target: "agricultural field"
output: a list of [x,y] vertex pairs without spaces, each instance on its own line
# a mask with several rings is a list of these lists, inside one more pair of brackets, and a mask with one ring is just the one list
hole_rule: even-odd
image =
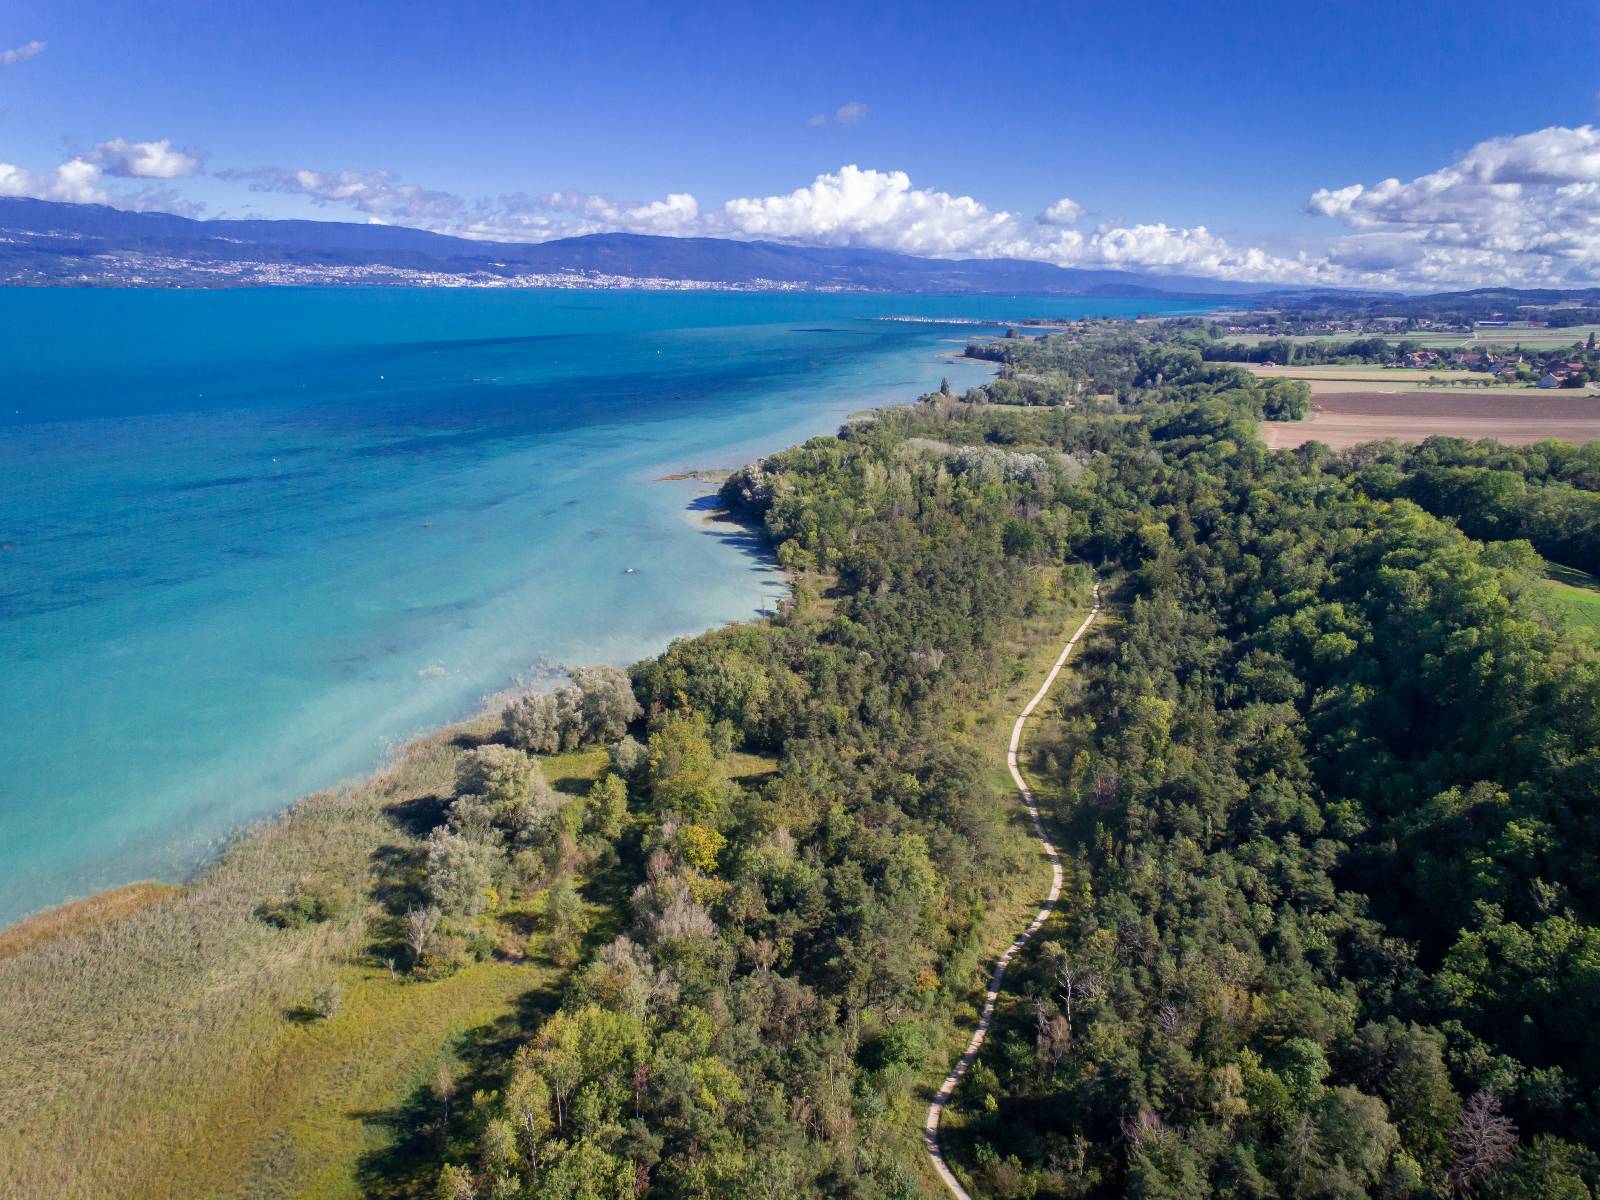
[[1507,386],[1495,384],[1494,377],[1485,372],[1451,371],[1440,369],[1416,369],[1361,365],[1285,366],[1270,366],[1254,364],[1239,364],[1259,377],[1296,379],[1309,383],[1313,396],[1354,391],[1413,391],[1420,388],[1438,387],[1442,379],[1458,385],[1469,384],[1474,390],[1484,386],[1497,386],[1503,391],[1515,390]]
[[1260,333],[1224,333],[1218,340],[1225,343],[1255,346],[1267,341],[1285,340],[1295,344],[1333,343],[1344,342],[1359,338],[1383,337],[1394,344],[1404,340],[1422,348],[1442,350],[1464,348],[1487,344],[1484,340],[1475,342],[1473,335],[1462,333],[1439,333],[1393,334],[1357,333],[1282,334]]
[[1220,336],[1223,342],[1254,346],[1267,341],[1285,340],[1297,344],[1329,343],[1349,341],[1358,338],[1382,337],[1393,344],[1403,341],[1424,349],[1445,350],[1521,346],[1527,349],[1543,350],[1564,348],[1585,340],[1593,332],[1600,338],[1600,326],[1584,325],[1564,328],[1482,328],[1470,333],[1459,332],[1294,334],[1248,333],[1230,333]]
[[1600,338],[1600,325],[1580,325],[1561,328],[1479,328],[1467,344],[1480,347],[1520,345],[1526,349],[1539,349],[1544,350],[1565,348],[1586,340],[1592,333]]
[[1580,392],[1546,393],[1527,390],[1432,392],[1422,390],[1379,392],[1370,390],[1333,393],[1314,392],[1311,414],[1304,421],[1263,423],[1262,434],[1268,446],[1275,449],[1294,447],[1315,440],[1339,450],[1372,440],[1386,439],[1413,442],[1437,435],[1471,438],[1492,438],[1510,445],[1532,444],[1549,438],[1578,443],[1600,439],[1600,399]]

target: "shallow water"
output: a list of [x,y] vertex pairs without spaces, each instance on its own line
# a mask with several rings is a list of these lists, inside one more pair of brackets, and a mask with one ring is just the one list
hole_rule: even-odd
[[213,292],[0,290],[0,920],[129,879],[179,875],[205,859],[228,832],[313,790],[372,769],[400,740],[473,711],[486,696],[561,663],[629,662],[687,634],[771,607],[783,581],[747,539],[698,519],[700,485],[657,481],[665,473],[740,462],[836,426],[849,411],[930,391],[947,375],[958,390],[987,376],[985,366],[948,360],[973,326],[876,319],[891,314],[974,319],[1130,311],[1134,302],[924,296],[268,289]]

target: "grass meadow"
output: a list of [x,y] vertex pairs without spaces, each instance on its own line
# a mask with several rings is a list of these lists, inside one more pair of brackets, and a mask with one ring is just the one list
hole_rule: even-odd
[[1600,646],[1600,579],[1575,569],[1551,563],[1547,569],[1547,584],[1552,605],[1574,635]]

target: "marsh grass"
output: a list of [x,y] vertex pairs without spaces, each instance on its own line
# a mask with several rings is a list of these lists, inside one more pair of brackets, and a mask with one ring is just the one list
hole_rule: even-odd
[[[36,930],[0,962],[0,1198],[39,1198],[246,1195],[356,1195],[362,1160],[392,1152],[412,1075],[484,1038],[504,1036],[541,1007],[527,999],[551,984],[548,963],[490,960],[432,984],[407,980],[385,932],[406,896],[417,844],[450,792],[457,756],[491,732],[492,721],[482,718],[418,739],[367,782],[308,797],[285,815],[248,831],[191,884],[89,909]],[[330,920],[280,929],[258,917],[261,905],[305,887],[328,888],[347,899]],[[548,759],[547,774],[559,791],[579,794],[604,765],[604,752]],[[340,985],[340,1006],[324,1020],[295,1020],[331,982]]]
[[125,885],[30,916],[0,931],[0,960],[11,958],[40,945],[130,914],[155,903],[174,890],[174,885],[151,881],[144,881]]

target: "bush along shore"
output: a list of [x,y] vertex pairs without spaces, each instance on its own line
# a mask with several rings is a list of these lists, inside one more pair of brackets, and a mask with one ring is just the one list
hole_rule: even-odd
[[[721,488],[728,508],[762,524],[795,589],[776,617],[688,638],[626,672],[602,668],[413,747],[384,777],[312,800],[235,849],[197,883],[98,930],[74,932],[0,962],[0,1173],[7,1187],[71,1195],[344,1194],[491,1197],[934,1196],[919,1130],[928,1099],[971,1027],[990,958],[1036,911],[1050,876],[1004,772],[1004,733],[1102,580],[1109,611],[1040,712],[1019,757],[1067,868],[1060,905],[1008,972],[990,1035],[944,1116],[944,1154],[973,1196],[1589,1197],[1595,1184],[1600,1071],[1595,799],[1600,773],[1600,656],[1565,633],[1550,606],[1535,543],[1467,537],[1476,492],[1422,474],[1439,463],[1396,446],[1268,452],[1257,422],[1296,415],[1304,393],[1203,359],[1177,324],[991,346],[1015,386],[936,394],[737,471]],[[1538,487],[1593,492],[1554,449],[1511,465]]]

